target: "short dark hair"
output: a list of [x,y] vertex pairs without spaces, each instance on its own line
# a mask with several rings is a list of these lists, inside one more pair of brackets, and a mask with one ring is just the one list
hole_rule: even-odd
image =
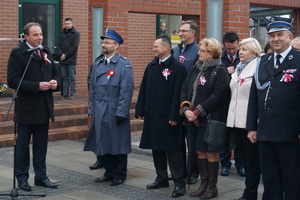
[[182,21],[181,26],[185,24],[189,24],[190,26],[191,31],[194,32],[195,32],[195,37],[196,35],[198,30],[198,26],[197,25],[194,21],[190,20],[186,20],[188,21]]
[[171,48],[170,49],[172,48],[172,44],[169,36],[165,35],[160,35],[162,36],[158,36],[156,39],[156,40],[161,39],[163,44],[166,45],[167,45]]
[[223,43],[225,46],[225,42],[232,43],[236,42],[235,41],[239,42],[239,38],[236,32],[232,31],[229,31],[225,33],[223,37]]
[[73,21],[72,18],[65,18],[65,21],[71,21],[72,22]]
[[38,23],[34,22],[30,22],[26,24],[23,29],[23,33],[26,35],[29,35],[29,29],[33,26],[38,26],[42,29],[41,25]]

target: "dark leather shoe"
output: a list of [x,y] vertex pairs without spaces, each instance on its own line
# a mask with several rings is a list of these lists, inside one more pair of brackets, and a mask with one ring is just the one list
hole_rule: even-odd
[[121,184],[125,181],[124,180],[120,180],[117,179],[113,180],[110,184],[110,186],[116,186]]
[[244,167],[239,167],[241,168],[237,168],[237,174],[241,176],[245,176],[246,175],[245,172]]
[[58,186],[58,185],[53,183],[47,178],[47,179],[42,180],[44,181],[35,181],[34,185],[35,184],[37,186],[41,186],[49,188],[57,188]]
[[246,200],[246,199],[242,197],[238,199],[235,200]]
[[90,170],[93,170],[102,168],[104,166],[100,163],[102,162],[96,161],[93,165],[89,166]]
[[31,186],[29,185],[27,181],[20,181],[22,182],[18,182],[18,185],[19,189],[26,191],[31,191]]
[[155,182],[151,184],[148,184],[146,188],[149,189],[156,189],[169,187],[169,182],[165,181],[166,182]]
[[224,176],[228,176],[229,174],[229,168],[225,166],[224,166],[221,171],[220,174],[220,175]]
[[179,187],[175,187],[173,191],[171,196],[174,198],[176,198],[184,195],[185,193],[185,188]]
[[191,177],[187,179],[187,184],[189,184],[189,185],[197,183],[198,179],[199,178]]
[[110,177],[102,176],[102,177],[95,179],[95,182],[106,182],[112,180],[112,178]]

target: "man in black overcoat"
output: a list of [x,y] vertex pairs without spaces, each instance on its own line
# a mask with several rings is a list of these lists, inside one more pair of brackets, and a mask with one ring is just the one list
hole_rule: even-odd
[[274,52],[263,56],[256,70],[250,93],[246,128],[248,131],[248,137],[253,143],[259,141],[261,170],[264,187],[263,200],[296,200],[300,199],[299,193],[300,189],[300,122],[300,54],[290,45],[292,37],[291,28],[292,19],[277,17],[272,17],[270,22],[267,27],[270,44]]
[[25,40],[21,42],[19,47],[12,50],[8,62],[7,81],[10,88],[17,89],[26,66],[31,56],[32,58],[19,89],[15,103],[15,116],[14,120],[18,126],[17,131],[18,135],[16,143],[16,157],[15,170],[19,188],[26,191],[30,191],[31,187],[28,183],[29,174],[28,172],[30,159],[29,144],[32,135],[33,160],[33,164],[35,175],[34,181],[35,185],[51,188],[58,187],[48,179],[46,172],[46,157],[48,137],[49,120],[54,121],[54,104],[52,92],[57,89],[59,75],[53,60],[51,52],[47,47],[40,50],[32,51],[27,50],[37,47],[42,44],[43,38],[41,25],[37,23],[31,22],[26,24],[23,30]]
[[170,169],[175,185],[175,189],[173,190],[172,197],[178,197],[184,195],[185,191],[185,164],[183,160],[183,155],[181,151],[182,139],[183,135],[181,129],[181,119],[179,115],[180,97],[181,86],[187,75],[186,67],[171,55],[171,42],[168,36],[163,35],[157,38],[154,43],[153,50],[155,57],[153,61],[148,65],[144,73],[136,107],[136,117],[140,119],[144,119],[144,126],[140,144],[140,148],[147,149],[152,149],[155,169],[157,176],[154,183],[147,185],[147,189],[157,189],[163,187],[169,187],[169,184],[167,170],[167,161],[169,164]]

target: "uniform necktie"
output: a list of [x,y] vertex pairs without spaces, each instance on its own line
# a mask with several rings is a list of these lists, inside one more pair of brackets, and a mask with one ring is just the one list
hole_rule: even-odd
[[39,50],[35,50],[36,56],[37,54],[40,58],[41,56]]
[[282,56],[279,54],[277,54],[276,57],[276,62],[275,69],[278,69],[280,65],[281,64],[280,59]]
[[233,56],[230,56],[230,62],[232,66],[234,64],[234,60]]
[[107,61],[105,58],[104,65],[106,66],[108,62]]

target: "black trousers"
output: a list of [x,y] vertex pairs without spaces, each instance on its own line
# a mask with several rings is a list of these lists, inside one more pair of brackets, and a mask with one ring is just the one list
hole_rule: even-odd
[[260,182],[261,171],[260,170],[259,151],[259,147],[258,143],[251,143],[247,136],[248,131],[244,129],[237,128],[233,128],[232,131],[235,141],[236,145],[240,151],[240,159],[241,157],[243,163],[245,163],[245,173],[246,171],[245,185],[246,187],[243,193],[243,198],[249,200],[257,200],[258,193],[257,192],[258,187]]
[[46,158],[48,139],[48,134],[49,124],[33,125],[25,125],[19,124],[17,129],[18,135],[16,142],[16,161],[15,165],[16,173],[16,177],[18,181],[27,181],[29,177],[30,156],[29,147],[31,135],[32,135],[32,146],[33,164],[35,175],[35,180],[40,181],[48,178],[46,174]]
[[[235,166],[237,169],[243,167],[244,167],[245,164],[243,159],[240,157],[242,157],[240,151],[243,151],[240,149],[240,145],[237,145],[237,143],[234,149],[234,154]],[[231,165],[232,165],[231,158],[231,151],[229,151],[225,153],[220,153],[220,163],[222,167],[226,167],[230,169]]]
[[263,183],[264,185],[263,200],[299,200],[300,198],[299,194],[300,184],[300,145],[298,140],[294,142],[259,142],[261,167]]
[[104,176],[115,179],[120,180],[126,180],[127,171],[127,167],[128,155],[126,154],[110,155],[112,154],[106,154],[102,156],[101,157],[101,162],[106,171],[105,170]]
[[158,182],[168,182],[167,163],[169,163],[169,167],[174,181],[175,187],[184,187],[185,189],[185,164],[183,160],[183,157],[182,152],[178,151],[162,151],[152,150],[153,154],[154,165],[155,167],[157,176],[155,181]]

